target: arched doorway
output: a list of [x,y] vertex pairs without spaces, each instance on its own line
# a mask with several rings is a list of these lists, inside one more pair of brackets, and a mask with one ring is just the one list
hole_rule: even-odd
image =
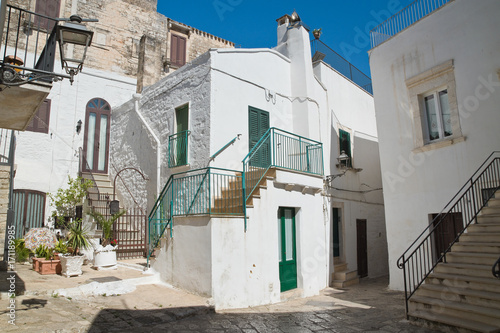
[[95,173],[108,173],[108,167],[109,145],[111,107],[108,102],[100,98],[94,98],[87,103],[86,110],[85,126],[84,147],[83,146],[84,156],[83,171],[89,171]]

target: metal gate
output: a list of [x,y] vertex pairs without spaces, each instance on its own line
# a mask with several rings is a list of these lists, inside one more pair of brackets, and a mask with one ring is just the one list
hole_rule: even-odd
[[146,256],[146,245],[147,217],[140,208],[136,208],[134,209],[128,208],[126,214],[122,216],[115,222],[113,227],[114,237],[118,241],[117,259],[126,259],[137,258]]

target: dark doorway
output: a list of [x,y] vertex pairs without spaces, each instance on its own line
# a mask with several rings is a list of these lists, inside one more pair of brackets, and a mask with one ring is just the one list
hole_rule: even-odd
[[367,244],[367,223],[365,219],[356,219],[357,239],[357,265],[358,275],[362,278],[368,276],[368,267]]

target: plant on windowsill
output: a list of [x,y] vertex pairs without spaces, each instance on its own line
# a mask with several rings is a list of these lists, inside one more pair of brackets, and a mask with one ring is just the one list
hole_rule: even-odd
[[68,177],[68,188],[59,188],[55,194],[49,194],[49,196],[55,209],[53,216],[55,219],[55,227],[63,229],[67,229],[71,219],[75,218],[76,206],[82,205],[83,201],[89,190],[93,185],[92,180],[86,180],[80,177],[74,178]]
[[123,210],[108,218],[102,214],[96,211],[93,211],[88,214],[93,217],[97,224],[102,228],[103,234],[101,245],[98,245],[94,250],[94,268],[98,270],[103,269],[117,269],[116,252],[118,247],[117,240],[112,237],[112,228],[115,221],[127,212]]
[[89,243],[90,237],[88,230],[83,228],[81,219],[76,219],[68,225],[69,231],[66,245],[70,253],[64,255],[60,255],[62,269],[61,274],[67,277],[74,276],[78,276],[82,274],[82,267],[85,256],[80,254],[80,250],[91,248]]

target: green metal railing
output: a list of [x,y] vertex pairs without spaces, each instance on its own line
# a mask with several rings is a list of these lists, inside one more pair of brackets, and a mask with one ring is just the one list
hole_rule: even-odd
[[240,171],[210,167],[174,174],[170,177],[154,205],[149,217],[149,236],[148,265],[149,258],[157,246],[166,229],[170,229],[170,235],[172,238],[173,226],[173,218],[177,216],[200,215],[232,215],[241,216],[243,212],[243,205],[242,176]]
[[255,188],[264,176],[270,167],[275,167],[317,175],[323,175],[323,150],[322,143],[309,139],[275,128],[270,128],[257,143],[249,153],[243,160],[243,170],[245,199],[249,198]]
[[187,130],[169,136],[168,155],[168,164],[169,168],[185,165],[187,165],[188,158],[188,137],[191,131]]

